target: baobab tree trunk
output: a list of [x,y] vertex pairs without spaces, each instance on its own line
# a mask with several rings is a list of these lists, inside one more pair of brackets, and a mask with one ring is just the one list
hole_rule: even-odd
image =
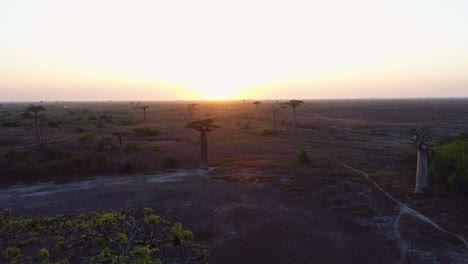
[[121,164],[124,165],[125,163],[125,158],[123,145],[123,141],[122,137],[119,137],[120,155],[121,153]]
[[146,108],[143,109],[144,113],[144,121],[146,121]]
[[294,126],[296,126],[296,109],[294,106],[292,109],[293,114],[292,119],[292,126],[296,127]]
[[272,127],[274,127],[274,131],[278,130],[277,129],[276,124],[276,111],[274,111],[273,114],[273,122],[274,126]]
[[200,140],[201,148],[200,167],[203,168],[207,168],[208,166],[208,147],[207,136],[205,131],[200,131],[201,141]]
[[428,181],[428,164],[427,149],[422,145],[418,147],[417,162],[417,167],[416,178],[415,193],[423,193],[425,189],[429,186]]
[[35,112],[35,129],[36,139],[36,143],[39,145],[41,142],[39,131],[38,122],[38,112]]

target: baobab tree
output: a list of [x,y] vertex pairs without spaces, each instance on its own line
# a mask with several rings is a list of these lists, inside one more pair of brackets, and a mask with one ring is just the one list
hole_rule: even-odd
[[125,157],[123,145],[123,138],[128,135],[129,135],[129,133],[125,131],[118,131],[120,132],[115,132],[111,134],[118,138],[120,152],[121,160],[121,165],[124,165],[125,163]]
[[95,138],[94,134],[88,133],[86,134],[84,134],[77,138],[80,142],[80,157],[83,162],[85,159],[85,143],[94,139]]
[[214,124],[212,119],[203,119],[205,120],[200,120],[191,122],[186,125],[186,128],[191,128],[196,130],[200,132],[200,144],[201,148],[200,165],[201,168],[207,168],[208,166],[208,146],[207,137],[206,133],[210,132],[220,127]]
[[273,128],[275,132],[277,131],[277,127],[276,122],[277,113],[279,110],[279,109],[273,106],[272,110],[271,111],[273,114]]
[[258,108],[261,103],[260,101],[256,101],[252,103],[256,106],[256,111],[258,114]]
[[144,116],[143,120],[146,121],[146,111],[148,107],[149,109],[149,106],[140,106],[139,108],[143,110],[143,118]]
[[296,126],[296,108],[300,107],[304,102],[300,100],[290,100],[290,101],[283,103],[287,106],[292,108],[292,126]]
[[196,106],[198,106],[198,104],[192,103],[191,105],[190,103],[187,107],[188,113],[188,120],[191,122],[193,119],[193,114]]
[[39,131],[38,118],[38,113],[41,111],[45,111],[45,109],[43,106],[37,105],[31,105],[24,109],[28,112],[32,112],[34,113],[35,127],[36,143],[39,145],[41,143],[41,139]]
[[417,151],[417,167],[416,176],[415,193],[424,193],[429,186],[428,167],[428,152],[431,148],[428,142],[431,139],[427,131],[423,129],[412,129],[411,132],[414,136],[410,139],[413,141],[414,146]]

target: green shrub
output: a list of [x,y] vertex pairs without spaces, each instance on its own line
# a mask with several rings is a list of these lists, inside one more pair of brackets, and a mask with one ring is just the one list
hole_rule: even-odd
[[310,159],[306,151],[302,148],[301,148],[297,156],[298,162],[301,163],[309,163],[310,161]]
[[116,211],[104,212],[92,212],[76,216],[66,213],[59,214],[55,216],[35,217],[14,217],[9,208],[0,213],[0,263],[114,263],[186,263],[188,258],[191,263],[206,263],[206,251],[199,250],[192,244],[193,238],[192,232],[183,228],[182,224],[178,223],[173,224],[154,214],[151,208],[132,208],[128,207]]
[[98,121],[96,125],[96,128],[104,128],[105,126],[103,122],[102,121]]
[[251,122],[247,122],[243,124],[242,128],[245,129],[250,129],[252,127],[252,123]]
[[135,135],[136,136],[144,137],[149,136],[155,136],[159,134],[159,130],[157,128],[153,127],[141,127],[139,128],[135,128],[134,127],[133,132]]
[[41,144],[38,149],[38,153],[41,160],[46,160],[44,161],[53,160],[62,159],[68,156],[66,152],[60,147],[56,145],[42,144]]
[[468,194],[468,139],[457,139],[452,142],[437,146],[433,149],[435,154],[432,158],[430,164],[430,170],[434,180],[437,184],[441,185],[451,192],[458,194]]
[[76,133],[84,133],[86,130],[85,129],[81,127],[77,127],[75,130]]

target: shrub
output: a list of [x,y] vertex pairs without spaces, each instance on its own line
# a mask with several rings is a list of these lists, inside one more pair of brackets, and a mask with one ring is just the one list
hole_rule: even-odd
[[252,127],[252,123],[251,122],[248,122],[244,123],[242,128],[245,129],[250,129]]
[[84,133],[86,130],[85,129],[81,127],[77,127],[75,130],[76,133]]
[[438,146],[433,149],[435,154],[432,158],[430,165],[430,170],[436,183],[441,185],[452,193],[459,194],[468,194],[468,139],[456,139],[451,142]]
[[10,208],[0,212],[0,253],[0,263],[163,263],[182,263],[189,259],[191,263],[204,263],[207,255],[205,251],[199,250],[192,244],[193,234],[179,223],[172,224],[153,213],[152,208],[132,208],[128,207],[116,211],[104,212],[93,212],[75,216],[64,213],[49,217],[13,217]]
[[42,144],[41,144],[38,149],[38,153],[41,160],[46,160],[44,161],[53,160],[62,159],[69,155],[60,147],[56,145]]
[[310,161],[309,157],[306,151],[302,148],[301,148],[297,156],[298,162],[301,163],[309,163]]
[[148,136],[155,136],[159,134],[159,130],[157,128],[153,127],[142,127],[138,128],[134,128],[133,130],[133,133],[137,136],[145,137]]

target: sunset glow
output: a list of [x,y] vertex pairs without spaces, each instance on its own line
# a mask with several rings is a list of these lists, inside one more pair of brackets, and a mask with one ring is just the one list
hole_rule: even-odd
[[0,5],[0,87],[2,100],[39,100],[46,97],[54,100],[133,99],[169,100],[182,99],[293,98],[415,97],[424,96],[468,96],[468,33],[468,5],[462,1],[265,1],[3,1]]

